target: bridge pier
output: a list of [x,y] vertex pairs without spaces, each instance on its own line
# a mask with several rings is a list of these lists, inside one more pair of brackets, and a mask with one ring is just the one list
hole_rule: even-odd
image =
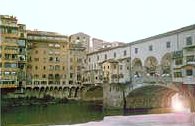
[[190,95],[191,93],[190,97],[191,96],[190,100],[191,102],[191,108],[190,108],[192,113],[193,111],[195,114],[195,86],[191,86],[193,85],[189,86],[190,90]]

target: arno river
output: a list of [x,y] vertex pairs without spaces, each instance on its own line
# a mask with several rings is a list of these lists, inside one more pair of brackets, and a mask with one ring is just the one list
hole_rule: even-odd
[[188,113],[182,113],[160,114],[142,115],[138,115],[120,116],[120,113],[121,112],[112,112],[112,114],[114,114],[119,115],[119,116],[110,116],[103,111],[102,107],[94,104],[73,102],[72,103],[60,104],[40,105],[24,106],[9,108],[2,108],[1,113],[1,126],[46,126],[53,125],[51,126],[60,125],[68,126],[66,125],[81,126],[193,126],[191,122],[192,122],[191,115]]

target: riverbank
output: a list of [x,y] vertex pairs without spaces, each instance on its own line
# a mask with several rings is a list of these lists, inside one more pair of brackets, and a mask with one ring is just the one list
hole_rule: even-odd
[[65,125],[62,126],[158,126],[194,126],[194,124],[191,118],[192,115],[189,113],[170,113],[168,114],[157,114],[143,115],[125,116],[107,116],[101,121],[93,121],[81,124]]

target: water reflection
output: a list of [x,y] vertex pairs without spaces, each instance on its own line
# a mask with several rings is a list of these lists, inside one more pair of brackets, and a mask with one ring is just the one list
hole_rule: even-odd
[[[103,111],[102,106],[95,103],[79,102],[70,102],[66,104],[57,104],[43,105],[23,106],[11,108],[2,108],[1,119],[1,126],[34,126],[63,125],[69,125],[73,124],[75,126],[130,126],[128,125],[135,126],[156,126],[155,123],[159,126],[191,126],[190,119],[190,114],[163,114],[138,115],[137,114],[149,113],[149,110],[146,113],[143,110],[141,112],[129,110],[129,114],[134,116],[111,116],[114,115],[123,115],[123,111],[113,110]],[[151,112],[155,114],[155,111]]]
[[24,124],[22,125],[31,124],[42,124],[46,125],[57,124],[70,124],[81,123],[96,120],[102,120],[103,118],[102,107],[94,104],[84,103],[79,102],[79,103],[58,104],[53,104],[45,106],[41,105],[31,106],[20,106],[22,107],[3,109],[2,112],[2,125],[11,125]]

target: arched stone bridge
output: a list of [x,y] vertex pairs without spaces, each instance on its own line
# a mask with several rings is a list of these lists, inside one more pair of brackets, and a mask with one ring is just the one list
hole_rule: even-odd
[[102,85],[94,85],[90,84],[92,85],[30,85],[25,87],[24,90],[26,96],[30,97],[34,97],[41,98],[45,96],[43,95],[48,95],[52,96],[56,98],[65,98],[78,100],[79,99],[90,101],[93,100],[103,100],[103,92]]
[[105,107],[111,108],[109,107],[120,108],[124,106],[124,103],[127,108],[169,108],[171,107],[172,97],[177,93],[183,96],[185,105],[193,111],[195,111],[194,106],[195,108],[195,87],[189,87],[186,85],[167,83],[162,82],[160,83],[144,83],[124,84],[104,84],[104,103]]

